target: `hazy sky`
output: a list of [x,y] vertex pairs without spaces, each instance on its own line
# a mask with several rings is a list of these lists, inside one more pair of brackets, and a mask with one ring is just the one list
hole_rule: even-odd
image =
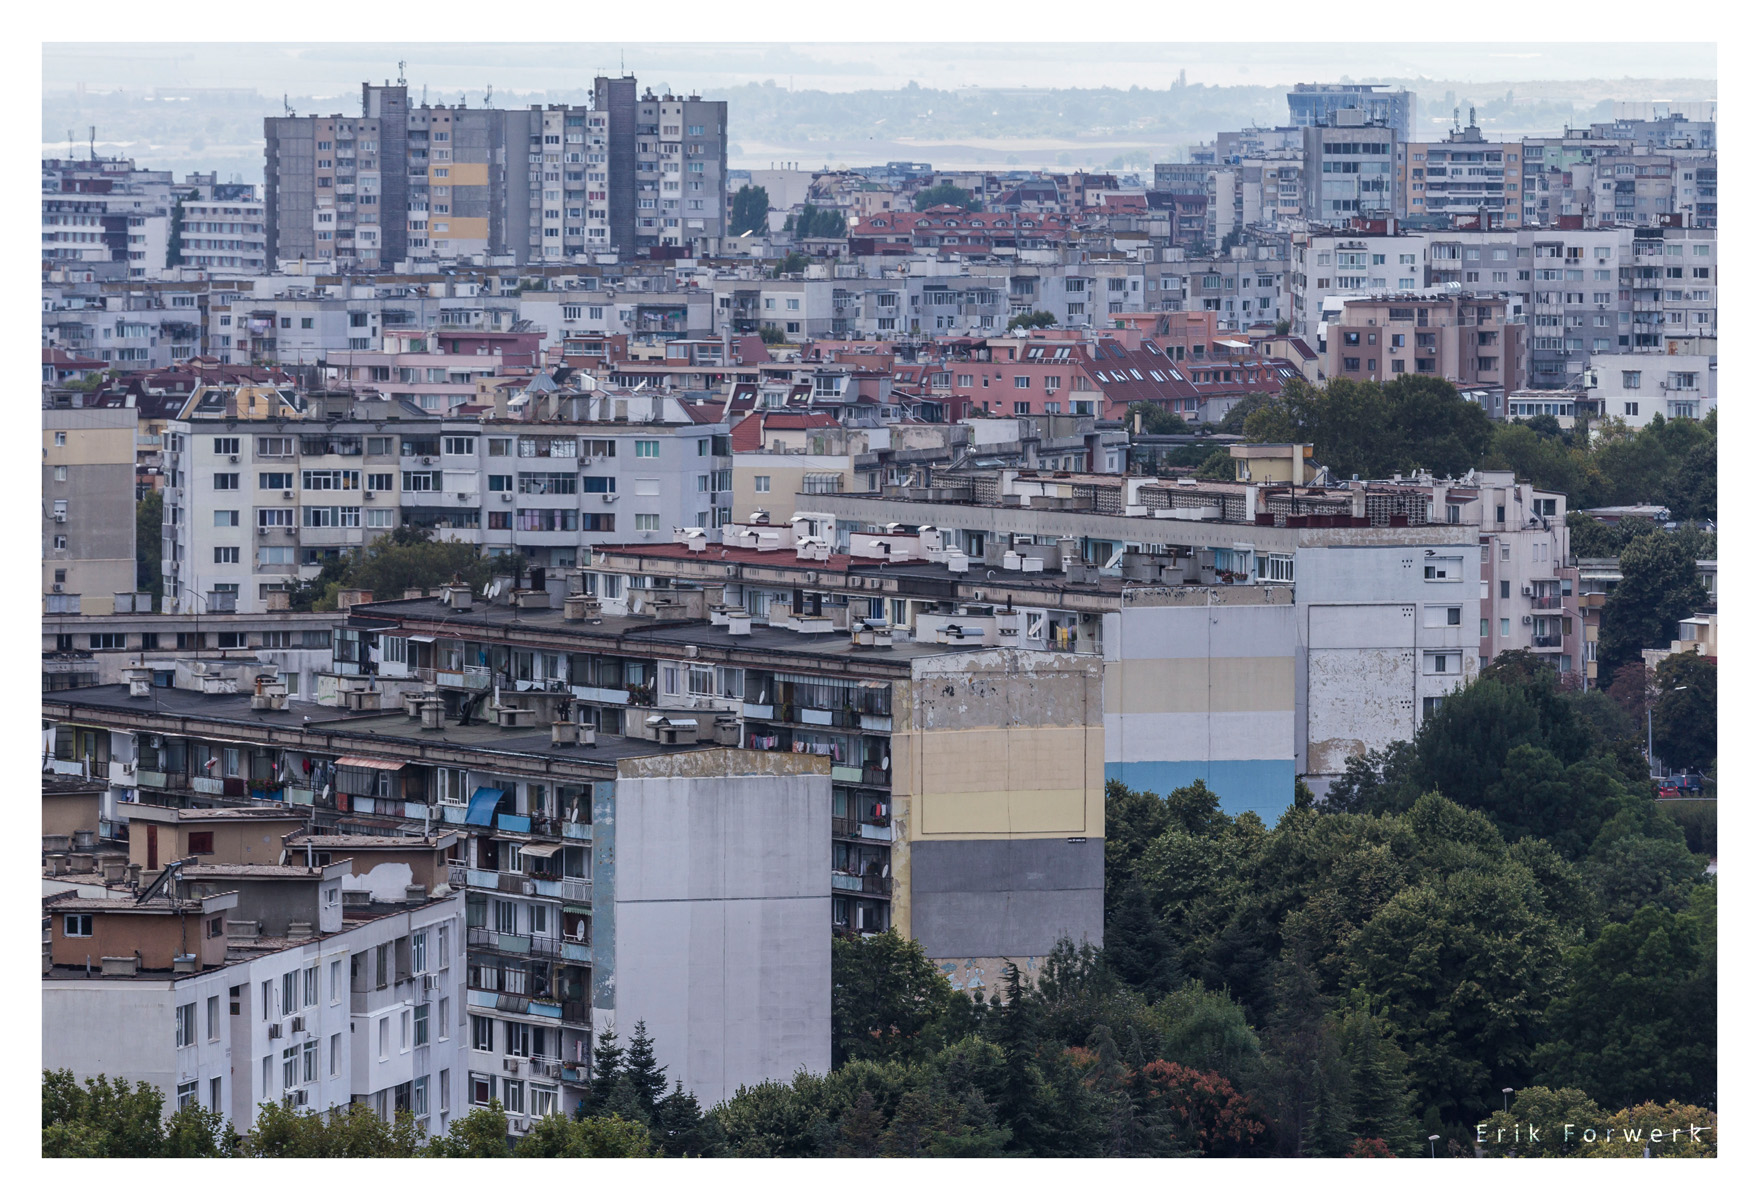
[[501,94],[589,86],[591,75],[628,69],[648,85],[687,90],[716,89],[773,79],[778,85],[838,91],[900,86],[912,80],[931,87],[992,86],[1167,87],[1183,68],[1190,84],[1286,85],[1297,81],[1420,77],[1465,82],[1502,82],[1632,77],[1711,79],[1717,73],[1715,44],[1661,43],[1548,44],[1512,40],[1494,43],[1017,43],[559,43],[44,43],[43,88],[55,92],[82,84],[95,90],[189,87],[253,87],[266,95],[357,96],[361,80],[396,77],[398,59],[406,59],[409,83],[430,88],[436,103],[451,92],[493,85]]

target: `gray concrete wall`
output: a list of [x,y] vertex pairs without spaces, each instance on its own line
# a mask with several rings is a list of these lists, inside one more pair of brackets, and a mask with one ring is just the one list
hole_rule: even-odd
[[624,761],[617,784],[614,823],[602,823],[595,805],[595,830],[614,829],[615,887],[612,977],[595,979],[595,1025],[603,1021],[607,1005],[618,1034],[627,1042],[636,1020],[644,1020],[660,1061],[706,1108],[732,1095],[738,1086],[791,1078],[801,1067],[821,1074],[830,1068],[830,913],[826,850],[830,843],[830,781],[826,759],[718,748],[694,753]]
[[994,956],[999,946],[1022,958],[1048,954],[1061,936],[1098,945],[1103,941],[1104,907],[1103,838],[1053,838],[1031,839],[918,841],[911,847],[911,932],[930,958],[941,959]]

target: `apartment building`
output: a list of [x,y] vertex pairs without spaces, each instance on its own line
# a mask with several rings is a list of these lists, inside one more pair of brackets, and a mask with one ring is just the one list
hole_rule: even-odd
[[1326,371],[1329,377],[1377,381],[1390,380],[1404,374],[1433,375],[1464,389],[1496,389],[1505,393],[1523,387],[1525,325],[1508,320],[1507,302],[1498,296],[1424,290],[1344,299],[1337,320],[1327,328]]
[[397,264],[507,257],[513,264],[583,261],[587,255],[619,255],[627,261],[655,246],[714,252],[725,232],[726,104],[683,95],[636,95],[635,79],[595,79],[593,106],[557,105],[505,109],[409,103],[407,84],[362,85],[362,117],[285,116],[264,119],[270,257],[281,261],[306,256],[369,272],[395,269]]
[[1717,406],[1717,367],[1715,355],[1689,354],[1658,356],[1651,354],[1595,354],[1591,359],[1586,381],[1588,396],[1598,402],[1605,416],[1618,418],[1631,427],[1646,425],[1656,417],[1701,419]]
[[1567,130],[1559,137],[1526,137],[1522,139],[1522,225],[1555,226],[1565,217],[1589,217],[1595,212],[1594,163],[1602,154],[1617,153],[1622,143],[1612,139],[1593,138],[1588,130]]
[[1474,120],[1473,124],[1453,131],[1443,142],[1401,144],[1402,157],[1397,179],[1403,192],[1403,210],[1413,217],[1483,217],[1487,228],[1522,225],[1523,149],[1521,142],[1488,142]]
[[[995,577],[971,581],[975,592],[1006,597],[1029,578],[1008,569],[1030,557],[1048,569],[1092,573],[1108,591],[1082,603],[1072,588],[1040,628],[1068,628],[1074,646],[1129,665],[1158,643],[1106,623],[1138,586],[1192,595],[1272,584],[1266,603],[1292,605],[1286,617],[1247,609],[1211,614],[1219,621],[1199,662],[1216,657],[1220,638],[1241,658],[1292,658],[1287,666],[1242,662],[1229,667],[1268,691],[1217,691],[1241,709],[1206,702],[1196,725],[1174,740],[1156,724],[1192,711],[1180,690],[1158,691],[1156,668],[1137,673],[1146,691],[1127,701],[1114,695],[1108,666],[1107,713],[1140,713],[1140,739],[1130,737],[1131,722],[1107,723],[1107,776],[1161,789],[1203,778],[1222,781],[1223,804],[1231,812],[1253,809],[1274,820],[1298,775],[1322,791],[1352,755],[1412,736],[1426,709],[1476,673],[1463,625],[1447,623],[1444,610],[1469,605],[1472,586],[1464,570],[1478,540],[1476,531],[1430,522],[1428,500],[1357,484],[1337,488],[1278,484],[1218,484],[1094,476],[1050,480],[1025,472],[939,474],[937,498],[844,493],[797,500],[835,519],[838,551],[872,527],[930,528],[972,558],[995,558]],[[1264,713],[1251,738],[1220,736],[1226,712]],[[1176,630],[1190,615],[1168,604],[1166,646],[1184,645]],[[1270,737],[1279,712],[1289,714],[1288,742]],[[1175,760],[1162,751],[1191,746]],[[1237,619],[1239,634],[1223,632]]]
[[340,394],[206,387],[194,393],[166,432],[164,593],[172,612],[260,614],[286,604],[285,596],[329,561],[402,525],[433,529],[436,536],[484,546],[490,553],[520,551],[546,566],[573,566],[584,549],[599,541],[667,537],[675,527],[715,528],[730,516],[731,466],[726,423],[702,419],[671,396],[530,392],[471,416],[444,419],[417,404]]
[[[628,737],[603,733],[572,715],[573,697],[506,686],[500,701],[450,686],[488,668],[454,667],[436,642],[415,633],[383,642],[385,673],[368,677],[353,654],[396,623],[356,612],[335,663],[344,707],[291,702],[271,685],[230,689],[91,688],[45,696],[44,713],[57,736],[107,735],[129,758],[144,804],[127,805],[132,859],[143,857],[133,827],[192,826],[176,852],[237,857],[236,847],[191,842],[201,818],[159,805],[205,802],[218,822],[231,813],[259,815],[278,869],[323,869],[351,915],[409,895],[446,896],[457,921],[448,940],[463,987],[441,1022],[459,1053],[454,1109],[501,1100],[515,1134],[549,1111],[573,1111],[587,1082],[593,1032],[645,1022],[673,1076],[711,1105],[741,1086],[829,1067],[830,985],[824,852],[830,840],[831,780],[824,756],[748,749],[697,737],[694,722],[630,718]],[[413,947],[394,946],[371,961],[350,958],[357,1028],[380,1053],[410,1045],[384,991],[389,977],[420,976]],[[465,589],[428,608],[437,622],[468,611],[472,598]],[[543,616],[522,600],[498,608],[501,620]],[[407,675],[391,670],[394,652],[406,654]],[[192,737],[187,722],[199,711],[205,732]]]
[[1287,319],[1291,321],[1291,334],[1316,343],[1325,315],[1326,300],[1332,296],[1365,294],[1384,290],[1409,291],[1428,286],[1425,272],[1426,236],[1389,229],[1386,223],[1368,222],[1363,229],[1318,229],[1291,234]]
[[440,1134],[464,1109],[464,907],[462,894],[367,904],[341,887],[348,863],[243,866],[204,861],[200,852],[168,864],[142,888],[114,889],[106,896],[79,896],[70,889],[44,898],[48,933],[41,984],[43,1068],[149,1083],[164,1092],[165,1114],[197,1104],[219,1114],[242,1133],[254,1126],[259,1105],[273,1101],[316,1112],[363,1102],[386,1118],[407,1110],[426,1134]]
[[262,274],[272,266],[267,256],[266,210],[264,202],[256,197],[254,185],[224,185],[213,183],[211,174],[203,194],[185,195],[179,188],[171,213],[171,236],[175,252],[168,252],[168,265],[237,274]]
[[[1048,953],[1060,935],[1100,942],[1102,901],[1099,852],[1103,831],[1098,661],[1059,651],[1035,623],[1030,646],[1000,638],[994,617],[935,616],[900,599],[894,613],[878,590],[855,598],[812,587],[796,568],[810,566],[841,575],[851,567],[846,556],[802,558],[787,524],[734,526],[733,542],[713,551],[686,532],[674,544],[604,546],[586,569],[565,573],[564,607],[444,609],[429,600],[376,603],[351,609],[350,624],[379,639],[381,680],[393,678],[399,645],[411,672],[453,698],[480,682],[543,706],[560,693],[600,739],[649,737],[686,743],[713,736],[748,750],[822,756],[830,767],[829,828],[821,828],[813,868],[821,879],[829,855],[831,928],[861,933],[896,927],[918,938],[933,959],[996,974],[1005,958],[1021,961]],[[857,643],[840,648],[825,634],[848,636]],[[891,553],[864,545],[870,560]]]
[[1406,91],[1384,91],[1385,84],[1299,84],[1287,95],[1292,126],[1302,128],[1337,124],[1349,121],[1360,123],[1378,122],[1389,127],[1400,141],[1408,140],[1410,133],[1410,93]]
[[314,696],[316,675],[329,667],[332,653],[331,632],[336,613],[277,612],[271,621],[250,613],[204,613],[201,603],[183,605],[183,612],[154,612],[150,593],[119,593],[114,611],[106,615],[48,612],[41,623],[42,681],[44,691],[126,682],[128,670],[143,666],[152,671],[156,686],[171,687],[180,662],[187,672],[193,662],[253,660],[276,675],[292,696]]
[[135,537],[135,470],[137,419],[133,409],[69,409],[46,407],[42,411],[41,556],[43,611],[47,614],[108,614],[116,609],[118,594],[126,594],[131,607],[136,584]]
[[1338,123],[1303,128],[1303,180],[1306,191],[1305,215],[1310,221],[1341,222],[1357,217],[1402,216],[1402,199],[1396,186],[1399,140],[1386,124],[1363,123],[1353,109],[1336,113]]

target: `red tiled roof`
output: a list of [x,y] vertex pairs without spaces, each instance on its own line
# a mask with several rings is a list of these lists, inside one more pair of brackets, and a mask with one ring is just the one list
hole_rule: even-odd
[[764,432],[771,430],[801,430],[836,427],[838,423],[829,413],[815,412],[794,412],[771,410],[760,410],[750,414],[733,426],[730,432],[731,447],[735,453],[760,451],[765,447]]

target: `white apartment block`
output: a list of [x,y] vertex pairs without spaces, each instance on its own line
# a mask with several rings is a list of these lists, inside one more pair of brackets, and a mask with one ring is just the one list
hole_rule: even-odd
[[1659,415],[1665,419],[1706,417],[1717,405],[1717,364],[1715,355],[1697,354],[1665,355],[1597,354],[1592,357],[1587,379],[1589,397],[1602,401],[1604,415],[1634,427],[1647,424]]
[[490,553],[522,551],[547,568],[573,566],[596,542],[667,541],[678,527],[716,528],[730,518],[732,475],[724,424],[697,424],[675,400],[641,396],[605,399],[596,420],[528,422],[506,419],[419,420],[419,411],[399,406],[400,429],[383,420],[316,421],[290,414],[267,420],[239,420],[197,411],[167,425],[163,571],[166,611],[261,613],[286,604],[285,596],[334,558],[404,525],[431,528],[436,536],[482,546]]
[[[325,867],[184,867],[179,898],[136,901],[133,896],[46,901],[52,940],[41,983],[43,1068],[71,1070],[78,1081],[97,1075],[152,1084],[164,1093],[166,1112],[197,1104],[219,1113],[242,1133],[253,1125],[260,1105],[274,1101],[318,1112],[362,1101],[386,1119],[407,1108],[428,1135],[440,1134],[464,1108],[464,894],[345,917],[341,891],[346,859]],[[241,892],[228,876],[299,882],[303,875],[320,894],[315,924],[287,923],[270,936],[261,920],[234,921]],[[180,920],[194,928],[202,949],[159,965],[151,951],[122,954],[127,930],[157,918],[175,930]]]

